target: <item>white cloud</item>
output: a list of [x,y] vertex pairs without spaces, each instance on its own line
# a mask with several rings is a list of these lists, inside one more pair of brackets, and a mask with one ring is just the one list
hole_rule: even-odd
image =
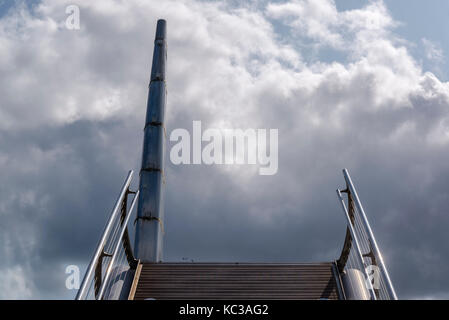
[[436,43],[431,41],[431,40],[424,38],[421,39],[421,40],[425,50],[426,58],[430,60],[431,61],[438,63],[442,63],[444,60],[444,54],[442,48]]
[[[259,119],[263,114],[253,118],[268,87],[277,98],[286,99],[302,87],[326,85],[330,75],[344,79],[343,85],[350,83],[352,79],[363,78],[373,84],[367,93],[373,95],[373,107],[388,104],[392,107],[398,104],[407,105],[410,93],[418,90],[423,74],[405,47],[398,45],[389,31],[395,24],[382,1],[375,1],[362,9],[338,12],[332,0],[304,1],[268,5],[266,11],[269,17],[293,19],[288,24],[297,32],[304,32],[308,37],[348,52],[352,57],[348,64],[304,64],[300,53],[292,46],[280,41],[263,12],[232,8],[222,3],[199,4],[194,1],[166,1],[163,6],[148,2],[135,2],[97,1],[81,5],[82,31],[71,31],[64,29],[65,7],[69,2],[46,0],[37,8],[34,17],[24,8],[0,22],[2,38],[0,67],[4,72],[2,90],[4,115],[0,124],[4,128],[17,128],[43,124],[63,124],[82,119],[101,120],[141,111],[142,98],[145,94],[143,69],[147,69],[149,52],[155,17],[163,15],[169,22],[170,59],[169,64],[171,111],[176,113],[190,107],[215,116],[211,121],[226,120],[234,123],[240,119]],[[18,95],[11,92],[27,92]]]
[[382,1],[373,1],[367,6],[361,9],[351,10],[339,12],[336,7],[334,0],[293,0],[295,1],[273,4],[269,4],[266,11],[268,16],[275,19],[281,19],[287,23],[295,34],[299,36],[306,36],[316,41],[321,46],[330,46],[337,49],[344,50],[353,50],[355,43],[365,44],[368,39],[384,37],[387,31],[398,24],[391,17]]

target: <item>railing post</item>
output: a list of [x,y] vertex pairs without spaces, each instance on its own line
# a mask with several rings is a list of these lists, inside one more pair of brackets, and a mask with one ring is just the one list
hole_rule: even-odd
[[122,187],[118,198],[115,204],[108,221],[105,226],[102,236],[98,244],[94,254],[90,262],[81,285],[79,290],[75,299],[78,300],[82,300],[86,298],[88,289],[88,286],[91,282],[96,264],[103,250],[109,235],[112,229],[114,220],[117,216],[123,200],[127,193],[127,191],[132,180],[133,170],[130,170],[126,179]]
[[365,230],[372,245],[373,252],[376,257],[378,266],[380,269],[385,279],[387,289],[391,299],[397,300],[397,296],[389,276],[389,274],[385,265],[383,259],[372,231],[364,210],[360,201],[356,190],[352,182],[351,178],[347,169],[343,169],[343,174],[346,181],[347,186],[354,199],[354,202],[358,211],[359,211],[362,223]]

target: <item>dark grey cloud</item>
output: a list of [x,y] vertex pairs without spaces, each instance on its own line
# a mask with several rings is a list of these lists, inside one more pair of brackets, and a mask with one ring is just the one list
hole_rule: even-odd
[[[136,169],[134,188],[138,179],[150,61],[155,22],[159,16],[168,19],[168,86],[167,133],[177,128],[191,128],[193,120],[202,120],[204,127],[279,128],[279,172],[273,176],[260,176],[249,166],[175,166],[167,159],[165,202],[165,257],[169,262],[188,258],[198,261],[326,261],[338,258],[345,236],[345,223],[335,195],[335,188],[343,186],[342,168],[349,168],[386,259],[394,283],[401,298],[446,297],[449,291],[449,279],[444,274],[448,251],[446,238],[448,195],[449,85],[422,70],[391,30],[396,25],[381,2],[341,17],[330,0],[316,2],[329,13],[322,23],[324,32],[311,29],[317,16],[301,16],[301,10],[290,11],[281,4],[234,9],[230,4],[175,1],[138,3],[101,0],[81,5],[81,31],[68,31],[64,27],[66,1],[46,0],[31,13],[24,7],[0,19],[0,90],[2,115],[0,119],[0,231],[1,237],[0,288],[4,298],[71,298],[75,294],[65,289],[65,265],[74,264],[86,267],[127,171]],[[290,16],[288,28],[309,34],[312,42],[320,41],[345,56],[346,61],[329,63],[305,63],[299,49],[308,45],[276,31],[284,15]],[[304,1],[295,1],[296,7],[311,10]],[[366,22],[371,15],[378,23],[375,28]],[[308,18],[302,25],[295,25],[294,20]]]

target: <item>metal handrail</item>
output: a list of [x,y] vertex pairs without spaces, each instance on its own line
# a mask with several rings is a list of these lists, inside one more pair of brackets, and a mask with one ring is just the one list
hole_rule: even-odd
[[105,226],[102,236],[98,244],[94,254],[91,260],[87,269],[86,273],[76,297],[76,300],[81,300],[86,299],[88,292],[89,286],[94,276],[95,268],[103,252],[106,243],[114,226],[114,222],[120,212],[121,205],[123,200],[127,194],[129,189],[129,186],[132,180],[133,170],[130,170],[126,179],[122,187],[118,198],[115,204],[108,221]]
[[98,300],[102,300],[104,296],[105,290],[107,286],[111,273],[112,268],[117,257],[117,254],[121,245],[122,245],[122,240],[126,230],[127,230],[127,226],[131,215],[137,200],[138,200],[139,195],[139,191],[137,191],[134,197],[129,210],[123,223],[120,231],[117,243],[114,249],[111,260],[106,271],[105,277],[101,285],[97,299]]
[[371,300],[377,300],[375,292],[372,284],[369,280],[369,276],[366,270],[365,265],[363,260],[363,256],[360,249],[359,241],[353,226],[347,209],[340,191],[341,190],[337,189],[337,195],[340,201],[348,225],[348,229],[350,232],[355,249],[357,254],[356,253],[357,259],[358,259],[360,264],[363,268],[363,273],[364,273],[367,280],[368,281],[366,281],[371,298]]
[[397,296],[393,286],[386,267],[371,228],[359,198],[356,190],[352,182],[351,178],[347,169],[343,169],[343,174],[346,181],[347,186],[354,199],[355,204],[360,214],[361,221],[370,241],[374,255],[375,255],[378,266],[380,268],[381,272],[385,279],[387,289],[391,299],[397,300]]

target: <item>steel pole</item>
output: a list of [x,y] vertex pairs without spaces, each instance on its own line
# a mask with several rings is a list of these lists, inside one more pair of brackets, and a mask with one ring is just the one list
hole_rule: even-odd
[[165,139],[164,116],[165,116],[166,98],[165,68],[167,55],[166,32],[166,20],[158,20],[155,39],[150,83],[144,132],[144,136],[139,188],[140,196],[138,200],[136,229],[135,240],[135,257],[143,262],[158,262],[162,260],[163,230],[164,213],[163,206],[163,190]]

